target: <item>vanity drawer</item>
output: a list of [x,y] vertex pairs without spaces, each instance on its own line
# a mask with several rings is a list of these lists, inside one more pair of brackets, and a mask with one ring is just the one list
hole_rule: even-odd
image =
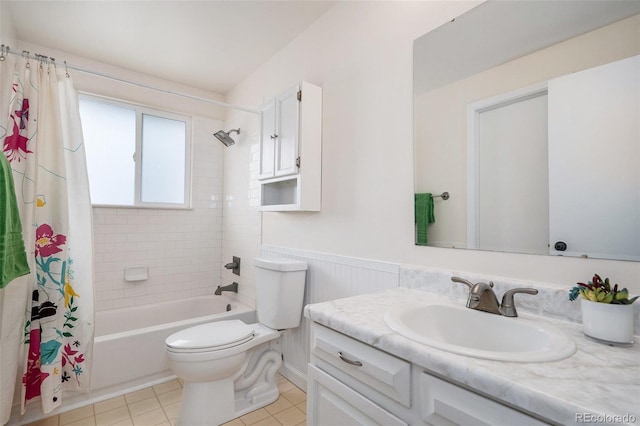
[[407,407],[411,406],[410,389],[411,364],[405,361],[337,332],[317,324],[313,324],[313,332],[312,355],[322,360],[386,396]]
[[308,405],[307,414],[307,425],[373,425],[396,426],[408,426],[408,423],[381,407],[333,377],[310,364],[308,372],[309,383],[307,401]]

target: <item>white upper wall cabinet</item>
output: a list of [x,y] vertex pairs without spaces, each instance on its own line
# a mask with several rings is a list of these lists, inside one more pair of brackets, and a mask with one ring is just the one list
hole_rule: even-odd
[[321,192],[321,132],[322,110],[322,88],[303,81],[266,103],[261,110],[260,170],[259,177],[261,181],[261,211],[319,211]]

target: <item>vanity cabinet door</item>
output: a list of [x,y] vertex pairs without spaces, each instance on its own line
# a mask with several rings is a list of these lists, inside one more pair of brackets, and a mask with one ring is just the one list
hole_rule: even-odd
[[418,378],[421,396],[420,400],[422,404],[422,419],[426,424],[435,426],[446,425],[471,425],[478,426],[503,425],[515,425],[524,426],[533,425],[540,426],[548,424],[533,417],[458,386],[422,372]]
[[307,424],[315,426],[329,426],[338,425],[342,426],[359,425],[374,425],[399,426],[408,424],[341,382],[312,365],[309,364],[308,372],[307,419]]

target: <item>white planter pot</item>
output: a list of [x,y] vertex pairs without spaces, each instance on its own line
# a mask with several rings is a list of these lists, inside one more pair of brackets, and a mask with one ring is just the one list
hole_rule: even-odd
[[634,315],[633,304],[629,305],[608,304],[589,301],[585,299],[581,299],[581,307],[584,333],[589,337],[608,343],[623,345],[628,345],[633,344],[633,339]]

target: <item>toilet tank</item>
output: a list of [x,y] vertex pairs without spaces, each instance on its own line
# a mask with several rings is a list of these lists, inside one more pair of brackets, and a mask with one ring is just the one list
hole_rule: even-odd
[[262,324],[273,329],[284,329],[298,327],[301,321],[307,265],[305,261],[283,258],[269,258],[259,257],[254,259],[256,290],[256,308],[258,321]]

